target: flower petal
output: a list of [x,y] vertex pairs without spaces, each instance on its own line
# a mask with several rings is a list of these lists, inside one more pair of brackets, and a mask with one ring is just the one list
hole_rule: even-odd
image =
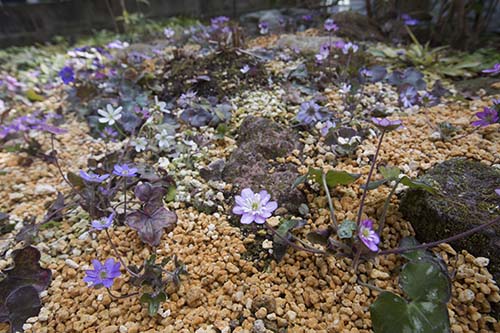
[[251,214],[244,214],[243,216],[242,214],[241,223],[244,224],[249,224],[253,222],[254,220],[254,216]]

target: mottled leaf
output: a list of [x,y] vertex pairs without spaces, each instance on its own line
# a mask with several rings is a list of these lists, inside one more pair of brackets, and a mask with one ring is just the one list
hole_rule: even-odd
[[41,303],[38,292],[33,286],[25,286],[17,289],[8,296],[5,302],[6,313],[0,313],[0,319],[6,315],[10,324],[12,333],[17,332],[22,332],[24,324],[28,318],[38,315],[41,308]]
[[337,233],[339,237],[339,238],[344,239],[352,238],[354,232],[357,228],[357,226],[355,222],[350,220],[344,220],[339,226]]
[[413,261],[409,262],[404,265],[401,273],[399,282],[401,287],[410,298],[415,301],[438,303],[447,303],[451,297],[451,283],[449,277],[443,273],[440,267],[434,262],[430,260],[421,260],[417,262]]
[[156,207],[156,205],[151,206],[146,204],[143,210],[138,210],[127,215],[126,220],[127,225],[138,232],[139,236],[143,242],[147,243],[152,246],[158,246],[161,238],[165,230],[168,232],[172,230],[175,226],[177,221],[177,215],[173,212],[169,211],[163,207]]
[[286,220],[280,225],[276,231],[278,235],[274,235],[273,240],[273,255],[276,260],[279,261],[284,257],[289,246],[286,240],[291,241],[290,231],[296,228],[302,227],[306,224],[306,220],[291,219],[293,220]]
[[328,240],[330,236],[333,232],[333,231],[330,227],[326,229],[318,229],[311,232],[307,234],[307,238],[310,242],[326,246],[328,242]]
[[403,177],[402,177],[400,181],[402,184],[414,189],[421,189],[429,192],[436,195],[437,191],[433,187],[423,182],[412,180],[409,177],[405,176]]
[[307,174],[297,177],[296,179],[293,183],[291,187],[293,189],[297,187],[298,185],[303,183],[307,180],[308,176],[308,174]]
[[388,166],[387,167],[381,166],[379,169],[380,175],[381,173],[383,177],[390,180],[397,180],[401,172],[400,168]]
[[347,185],[352,183],[358,179],[361,175],[359,174],[352,174],[345,171],[343,171],[329,170],[326,174],[326,181],[329,187],[332,188],[337,186],[338,185]]

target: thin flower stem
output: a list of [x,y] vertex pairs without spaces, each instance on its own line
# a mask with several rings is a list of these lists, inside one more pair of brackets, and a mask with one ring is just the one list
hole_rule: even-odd
[[374,290],[381,293],[387,291],[383,289],[371,284],[362,282],[358,277],[357,282],[358,284],[362,286],[366,287],[372,290]]
[[385,221],[387,213],[391,198],[393,195],[401,180],[397,180],[395,184],[392,188],[385,201],[382,213],[379,221],[379,225],[378,229],[377,234],[380,235],[382,231],[385,224]]
[[112,240],[110,235],[108,229],[105,229],[105,232],[111,245],[113,250],[115,253],[115,254],[122,265],[127,271],[130,274],[135,277],[140,277],[140,275],[130,270],[123,260],[123,259],[118,250],[116,246]]
[[330,211],[330,215],[331,219],[334,224],[335,230],[338,228],[338,223],[335,216],[334,209],[334,208],[329,190],[329,188],[326,180],[326,176],[324,172],[322,172],[322,181],[323,185],[326,195]]
[[398,248],[386,250],[378,252],[379,255],[398,254],[424,249],[437,246],[443,243],[449,243],[454,241],[468,236],[488,227],[500,222],[500,217],[497,218],[489,222],[475,227],[469,230],[453,236],[444,239],[429,243],[425,243],[417,246],[402,248]]
[[[79,193],[74,186],[66,177],[63,172],[61,167],[59,163],[57,155],[55,155],[53,161],[54,159],[54,164],[58,170],[58,171],[63,179],[72,189],[74,191],[77,193]],[[55,152],[54,137],[55,137],[53,133],[51,136],[51,147],[53,152]]]
[[381,134],[377,148],[371,165],[366,183],[364,187],[363,193],[360,204],[358,212],[357,220],[356,222],[358,229],[361,221],[363,209],[368,189],[368,185],[371,179],[376,163],[377,158],[379,153],[385,132],[383,129]]
[[117,295],[113,294],[110,288],[106,288],[106,289],[111,297],[115,299],[123,299],[135,296],[139,294],[139,292],[135,292],[131,294],[123,295]]
[[464,138],[474,133],[480,129],[480,127],[477,127],[475,128],[470,132],[460,135],[461,136],[452,137],[453,140],[456,140]]
[[315,254],[326,254],[325,251],[313,248],[306,248],[298,245],[285,238],[282,236],[274,229],[266,223],[265,226],[273,235],[278,237],[282,240],[288,245],[297,250],[303,251]]
[[123,190],[124,194],[124,215],[126,218],[127,214],[127,178],[125,177],[123,181],[124,181],[124,186]]

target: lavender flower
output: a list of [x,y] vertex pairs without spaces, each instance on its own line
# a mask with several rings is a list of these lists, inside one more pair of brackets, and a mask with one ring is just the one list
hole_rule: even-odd
[[311,21],[312,19],[312,15],[308,14],[307,15],[303,15],[302,18],[304,21]]
[[163,32],[166,38],[169,39],[173,38],[174,34],[175,36],[175,31],[171,28],[165,28]]
[[143,137],[139,137],[132,141],[132,144],[136,152],[138,152],[145,151],[148,143],[147,139]]
[[263,21],[264,22],[260,22],[259,25],[258,24],[260,34],[264,35],[269,33],[269,26],[267,22]]
[[177,102],[181,107],[185,107],[193,102],[196,97],[197,93],[190,90],[188,92],[181,94]]
[[495,189],[495,193],[499,195],[500,197],[500,187],[499,189]]
[[1,98],[0,100],[0,115],[3,114],[6,109],[5,103]]
[[131,167],[127,164],[121,164],[123,165],[115,164],[114,167],[113,174],[124,177],[133,177],[137,175],[138,169],[134,167]]
[[225,24],[229,22],[229,18],[225,16],[220,16],[211,19],[211,27],[215,30],[217,30],[224,26]]
[[107,104],[106,109],[107,110],[98,109],[98,113],[101,117],[97,118],[100,123],[106,123],[110,126],[114,125],[118,120],[122,117],[121,112],[123,108],[121,106],[115,109],[113,107],[111,104]]
[[107,45],[108,48],[113,49],[124,49],[130,46],[131,45],[127,42],[123,42],[119,40],[114,40],[116,41],[113,41],[108,44]]
[[278,207],[277,202],[273,201],[270,201],[270,196],[267,191],[263,190],[258,193],[254,193],[249,187],[242,190],[241,196],[235,196],[236,205],[232,210],[234,214],[241,215],[241,224],[249,224],[253,222],[258,224],[262,224],[271,216],[273,211]]
[[297,120],[303,124],[308,125],[324,120],[327,116],[327,114],[314,100],[310,100],[302,103],[299,111],[297,115]]
[[89,283],[94,287],[99,287],[103,286],[109,289],[113,284],[115,279],[121,275],[120,269],[121,265],[112,258],[108,258],[103,265],[100,261],[94,259],[92,262],[94,269],[92,270],[86,270],[86,275],[82,281]]
[[378,245],[380,243],[380,239],[376,232],[373,229],[373,223],[371,220],[367,219],[362,221],[359,230],[359,237],[362,242],[367,246],[370,251],[376,252],[379,250]]
[[319,53],[315,55],[316,60],[320,63],[328,58],[328,57],[330,53],[328,48],[327,47],[323,47],[323,44],[322,46]]
[[251,67],[247,64],[245,64],[240,70],[240,72],[244,74],[248,73],[251,69]]
[[417,91],[415,87],[410,85],[406,85],[406,86],[402,88],[399,97],[400,101],[404,108],[409,108],[416,104],[418,102],[419,96]]
[[101,137],[105,139],[111,140],[113,141],[119,134],[118,132],[111,127],[110,126],[106,126],[102,131],[100,134]]
[[480,119],[470,123],[474,126],[478,126],[482,127],[490,125],[498,122],[499,120],[499,116],[497,111],[493,109],[488,107],[484,107],[482,112],[475,113],[477,114],[475,115]]
[[405,25],[410,26],[414,26],[418,24],[419,24],[419,20],[413,18],[409,15],[408,14],[404,14],[400,17],[402,18]]
[[95,183],[101,183],[107,179],[110,175],[108,174],[99,175],[92,172],[91,171],[87,172],[80,170],[79,173],[80,177],[86,181],[88,182]]
[[104,230],[108,228],[112,225],[115,214],[113,213],[112,212],[109,216],[104,218],[104,217],[98,220],[94,220],[91,222],[91,226],[96,230],[100,230],[100,231]]
[[333,19],[329,18],[330,19],[325,20],[324,25],[324,29],[329,32],[332,31],[336,31],[338,30],[338,26],[335,23]]
[[62,79],[63,83],[67,85],[68,84],[74,82],[75,78],[73,69],[71,67],[67,66],[65,66],[59,73],[59,77]]
[[500,63],[496,63],[492,68],[486,69],[481,72],[484,73],[495,75],[500,73]]
[[384,131],[391,131],[400,127],[401,127],[402,124],[401,120],[391,120],[387,118],[380,118],[372,117],[371,119],[374,124],[380,129]]
[[331,120],[327,120],[326,122],[320,124],[320,132],[323,137],[325,137],[328,133],[329,132],[330,128],[334,128],[336,125],[335,123],[330,121]]
[[349,42],[345,44],[344,44],[342,48],[342,52],[345,54],[347,54],[352,51],[352,53],[356,53],[358,51],[359,47],[357,45],[350,42]]
[[343,49],[346,44],[343,40],[338,40],[340,41],[336,41],[334,45],[335,48],[339,49]]

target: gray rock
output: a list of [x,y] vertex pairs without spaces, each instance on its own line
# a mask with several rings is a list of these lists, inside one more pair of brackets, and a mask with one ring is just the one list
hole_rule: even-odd
[[267,22],[269,27],[270,31],[275,31],[279,30],[280,26],[280,20],[287,20],[280,10],[272,9],[274,10],[266,10],[254,12],[240,16],[240,22],[241,26],[247,31],[251,32],[253,34],[257,34],[259,30],[257,25],[262,22]]
[[266,328],[263,320],[259,319],[254,322],[253,331],[255,333],[264,333],[266,332]]
[[[268,119],[249,116],[243,122],[239,130],[238,147],[230,156],[224,168],[222,176],[224,181],[231,183],[241,189],[248,187],[255,191],[265,188],[271,195],[272,199],[278,201],[279,206],[285,208],[290,212],[296,213],[300,204],[306,201],[304,194],[296,189],[291,189],[292,184],[299,175],[296,167],[293,163],[277,164],[269,162],[269,160],[291,155],[294,149],[302,150],[303,146],[299,141],[298,134]],[[269,172],[274,166],[274,172]]]
[[302,36],[291,34],[284,34],[286,35],[281,35],[277,42],[277,46],[282,49],[288,48],[293,49],[297,48],[303,52],[312,52],[316,53],[319,52],[321,45],[330,42],[330,41],[334,43],[340,40],[340,38],[333,36],[331,38],[327,36]]
[[[494,190],[500,188],[500,171],[482,163],[464,159],[455,158],[436,165],[422,176],[421,180],[433,185],[440,191],[440,195],[434,195],[418,190],[408,190],[403,194],[400,205],[400,209],[404,217],[411,222],[419,242],[432,242],[452,236],[471,229],[500,215],[500,198]],[[498,282],[500,275],[500,226],[495,225],[473,235],[450,243],[457,250],[465,249],[476,256],[486,257],[491,260],[488,268]]]

